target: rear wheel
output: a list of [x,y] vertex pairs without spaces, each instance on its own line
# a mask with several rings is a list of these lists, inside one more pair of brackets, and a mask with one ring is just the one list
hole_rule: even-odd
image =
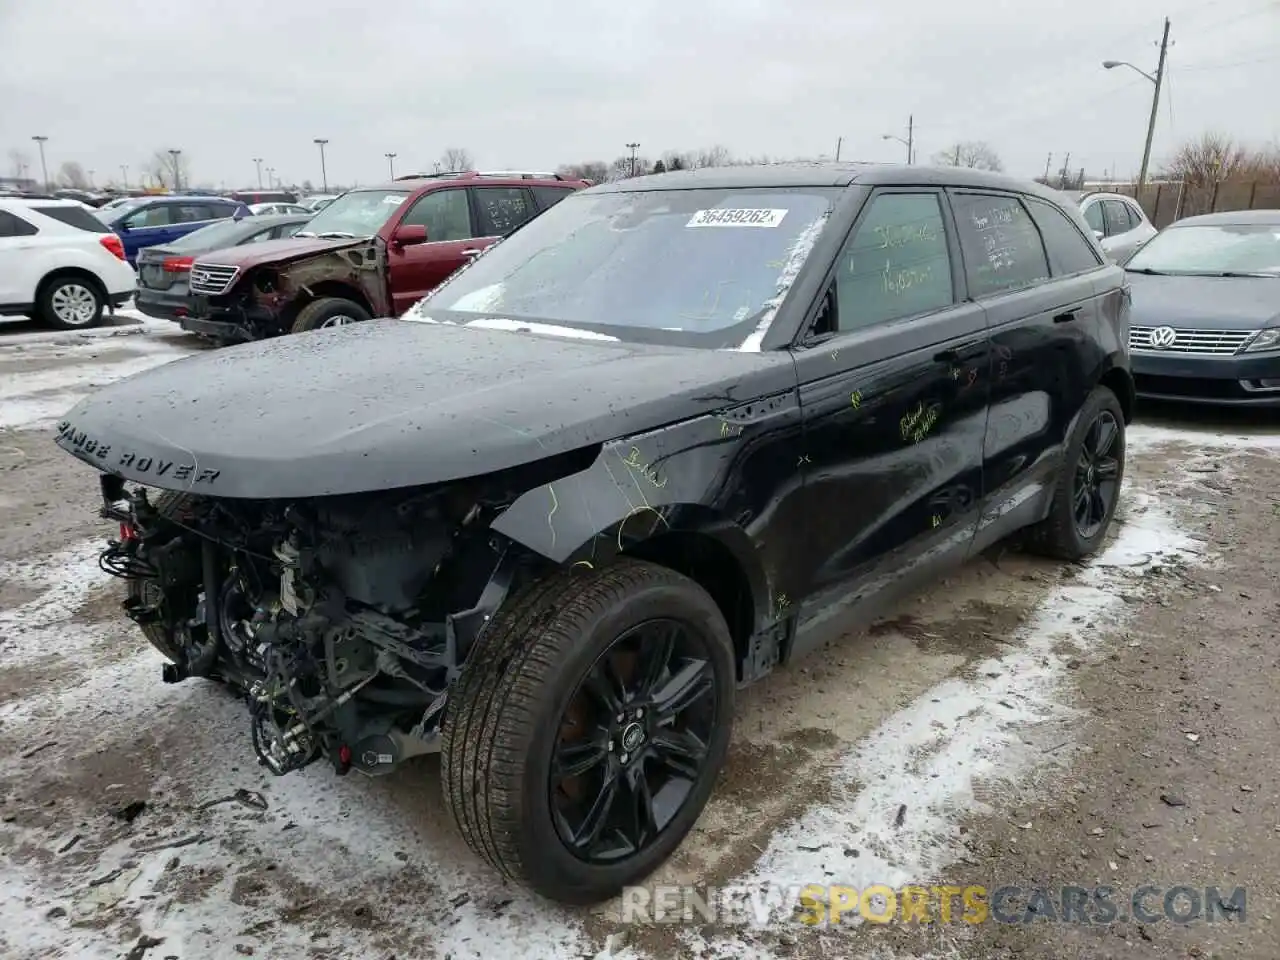
[[1125,463],[1125,429],[1123,411],[1115,394],[1107,387],[1097,386],[1086,400],[1069,441],[1048,517],[1029,530],[1026,544],[1031,551],[1057,559],[1078,560],[1097,551],[1104,541],[1117,508]]
[[60,329],[87,329],[95,326],[100,322],[105,306],[104,300],[95,283],[80,275],[67,275],[54,278],[43,286],[39,299],[38,306],[41,319],[48,325]]
[[442,759],[445,798],[457,826],[471,848],[505,875],[520,880],[550,899],[579,904],[599,902],[647,876],[675,850],[701,814],[726,755],[731,731],[735,677],[731,638],[717,605],[696,583],[678,573],[650,563],[628,560],[598,570],[559,572],[535,584],[501,610],[474,648],[446,706]]
[[347,299],[332,297],[324,297],[307,304],[298,314],[291,328],[293,333],[298,333],[371,320],[370,314],[359,304]]

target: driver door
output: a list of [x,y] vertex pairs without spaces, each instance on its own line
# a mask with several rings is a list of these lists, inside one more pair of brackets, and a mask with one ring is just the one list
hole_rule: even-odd
[[[450,185],[423,194],[406,212],[392,231],[392,240],[387,244],[388,280],[394,316],[401,315],[469,260],[468,250],[476,248],[474,221],[467,188]],[[407,245],[398,243],[393,239],[397,228],[412,225],[424,226],[427,232],[427,242]]]

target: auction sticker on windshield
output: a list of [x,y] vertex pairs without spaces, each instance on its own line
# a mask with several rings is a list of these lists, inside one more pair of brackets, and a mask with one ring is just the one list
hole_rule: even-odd
[[685,226],[690,227],[778,227],[788,211],[784,209],[719,209],[697,210]]

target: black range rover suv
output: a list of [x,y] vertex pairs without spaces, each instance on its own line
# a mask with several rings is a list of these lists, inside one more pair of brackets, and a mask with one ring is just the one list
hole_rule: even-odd
[[442,751],[443,791],[458,827],[477,854],[554,899],[595,902],[646,876],[674,850],[703,810],[729,745],[735,690],[877,615],[904,593],[934,583],[946,568],[1013,534],[1046,555],[1077,560],[1099,549],[1117,506],[1134,395],[1127,352],[1128,290],[1079,215],[1036,184],[967,170],[864,165],[778,165],[672,173],[593,188],[566,198],[477,258],[400,319],[343,326],[178,361],[106,387],[77,406],[59,427],[58,444],[100,471],[105,514],[121,525],[101,562],[130,583],[125,609],[169,660],[165,678],[210,677],[243,690],[247,705],[246,748],[280,775],[323,757],[339,773],[386,774],[415,754]]

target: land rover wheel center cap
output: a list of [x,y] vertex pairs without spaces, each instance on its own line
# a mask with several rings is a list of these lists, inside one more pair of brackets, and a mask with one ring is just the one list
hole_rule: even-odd
[[633,722],[626,727],[622,733],[621,742],[623,749],[629,753],[633,752],[643,744],[646,738],[645,730],[642,724]]

